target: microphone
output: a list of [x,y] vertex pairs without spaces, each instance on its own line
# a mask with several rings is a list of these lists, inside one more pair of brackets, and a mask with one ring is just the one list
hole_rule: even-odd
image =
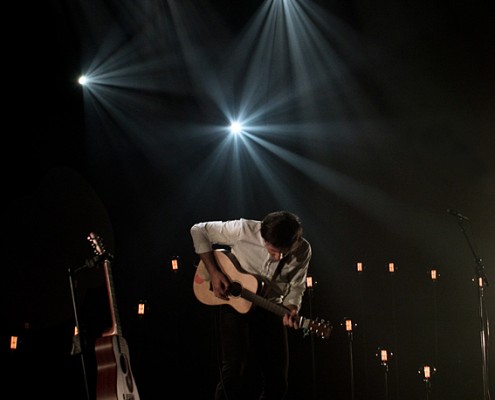
[[464,220],[469,221],[469,218],[456,211],[449,208],[449,209],[446,210],[447,212],[448,213],[454,216],[455,216],[460,219]]

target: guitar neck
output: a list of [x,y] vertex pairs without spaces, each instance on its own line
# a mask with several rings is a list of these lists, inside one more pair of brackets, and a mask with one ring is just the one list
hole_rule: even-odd
[[111,321],[111,326],[104,334],[104,336],[117,335],[122,335],[119,316],[116,299],[114,287],[114,283],[111,268],[111,264],[109,260],[105,260],[104,265],[104,269],[107,289],[109,305],[110,309]]
[[243,288],[241,292],[241,297],[246,299],[254,304],[274,313],[279,316],[282,317],[290,312],[286,307],[282,306],[271,301],[250,291]]

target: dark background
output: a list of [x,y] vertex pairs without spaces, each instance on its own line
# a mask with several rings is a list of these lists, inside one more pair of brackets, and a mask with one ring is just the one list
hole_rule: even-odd
[[[196,260],[188,229],[196,221],[260,217],[275,209],[287,209],[300,215],[314,254],[310,272],[318,284],[305,295],[302,315],[327,319],[334,327],[330,340],[313,339],[291,331],[291,399],[350,399],[353,386],[355,399],[423,399],[428,395],[418,370],[427,362],[438,369],[431,382],[430,399],[483,399],[479,297],[475,280],[478,257],[490,284],[483,292],[488,317],[495,317],[493,278],[495,274],[494,83],[494,5],[489,2],[324,1],[296,2],[306,11],[305,30],[285,41],[254,33],[261,19],[265,27],[281,26],[280,20],[259,17],[275,10],[262,1],[77,1],[39,2],[9,6],[5,17],[16,22],[4,40],[4,103],[6,107],[2,164],[4,245],[0,352],[7,385],[18,398],[86,398],[81,355],[71,355],[74,312],[68,271],[79,268],[95,254],[86,236],[96,231],[114,257],[112,266],[121,321],[141,399],[184,397],[211,399],[218,372],[211,308],[198,303],[191,289]],[[90,339],[108,320],[101,268],[84,269],[76,278],[76,300]],[[250,93],[254,111],[263,111],[246,131],[264,141],[226,142],[224,107],[240,108]],[[99,76],[99,86],[92,91],[77,84],[78,74],[89,71]],[[376,357],[378,347],[387,347],[393,354],[387,375]],[[90,391],[96,380],[91,342],[85,364]],[[341,325],[346,317],[356,323],[352,342]],[[470,219],[461,225],[446,209],[453,209]],[[150,312],[138,318],[136,306],[144,300]],[[17,351],[8,350],[11,335],[20,337]],[[169,260],[179,256],[180,270],[172,273]],[[433,267],[441,273],[434,283],[428,273]],[[493,348],[489,349],[489,371],[493,377]],[[364,262],[365,272],[356,273],[355,262]],[[388,262],[395,262],[397,272],[388,273]]]

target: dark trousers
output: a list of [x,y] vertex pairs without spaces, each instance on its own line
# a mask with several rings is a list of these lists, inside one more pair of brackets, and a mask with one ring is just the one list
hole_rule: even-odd
[[240,314],[232,307],[228,305],[222,305],[218,307],[218,327],[221,355],[221,376],[215,394],[215,400],[245,400],[249,399],[270,400],[281,400],[285,398],[288,386],[288,368],[289,358],[287,328],[283,324],[280,316],[260,308],[254,308],[246,314]]

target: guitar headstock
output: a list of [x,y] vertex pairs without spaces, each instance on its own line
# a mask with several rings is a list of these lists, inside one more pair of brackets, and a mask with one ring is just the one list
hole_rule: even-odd
[[88,235],[88,242],[89,240],[93,249],[97,255],[101,255],[105,253],[105,250],[101,239],[96,233],[92,232]]
[[329,339],[333,326],[328,322],[322,319],[317,319],[315,320],[304,320],[301,327],[304,331],[305,336],[310,334],[318,337],[324,339]]

